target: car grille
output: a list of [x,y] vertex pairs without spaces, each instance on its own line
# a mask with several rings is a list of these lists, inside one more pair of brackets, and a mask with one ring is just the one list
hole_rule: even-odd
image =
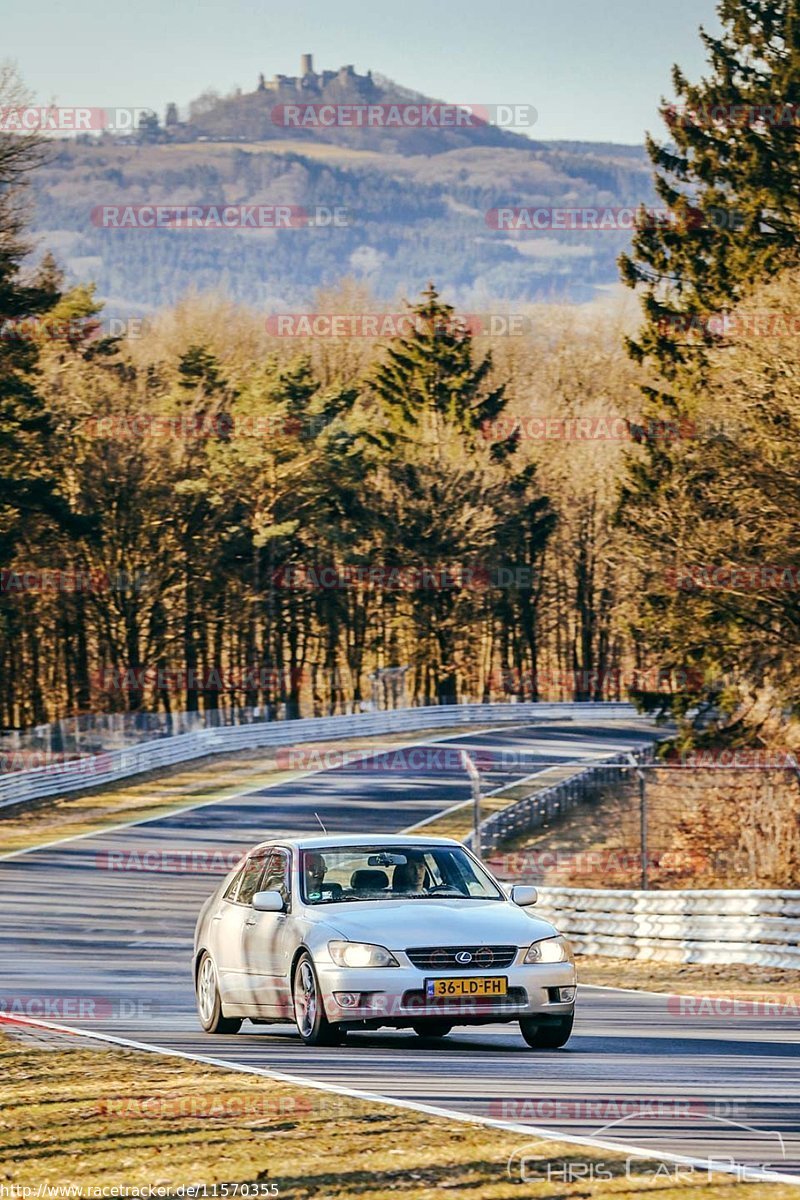
[[[517,953],[517,946],[455,946],[453,947],[436,947],[410,948],[405,951],[414,966],[424,970],[446,970],[483,971],[507,968],[511,965]],[[458,961],[457,956],[468,954],[472,957],[468,962]]]

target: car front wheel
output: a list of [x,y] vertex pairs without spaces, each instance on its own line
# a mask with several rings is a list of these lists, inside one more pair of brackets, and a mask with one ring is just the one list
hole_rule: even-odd
[[314,965],[310,955],[305,951],[298,961],[294,975],[293,988],[294,1015],[301,1039],[308,1045],[339,1045],[344,1039],[344,1031],[327,1020]]
[[565,1016],[556,1020],[545,1023],[537,1021],[537,1017],[521,1018],[519,1022],[522,1035],[529,1046],[536,1049],[557,1049],[566,1044],[572,1032],[574,1020],[574,1011]]
[[212,1034],[236,1034],[242,1026],[242,1018],[228,1018],[223,1015],[214,962],[206,951],[202,957],[197,973],[196,990],[197,1006],[200,1023],[205,1031]]

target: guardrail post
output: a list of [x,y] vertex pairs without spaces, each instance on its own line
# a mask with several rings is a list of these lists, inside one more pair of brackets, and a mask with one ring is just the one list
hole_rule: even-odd
[[466,751],[462,751],[462,760],[470,778],[473,804],[473,835],[472,850],[478,859],[482,859],[481,836],[481,782],[480,775],[473,759]]
[[640,817],[640,834],[642,861],[641,884],[642,890],[648,890],[648,858],[647,825],[646,778],[645,773],[639,769]]
[[629,752],[627,758],[631,765],[636,768],[639,786],[640,836],[641,871],[641,890],[648,891],[648,866],[647,819],[646,780],[645,772],[641,768],[634,754]]

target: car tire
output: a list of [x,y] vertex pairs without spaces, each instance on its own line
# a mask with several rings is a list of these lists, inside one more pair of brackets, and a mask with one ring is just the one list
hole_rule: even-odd
[[223,1013],[215,965],[210,955],[204,951],[198,967],[196,981],[196,995],[198,1015],[201,1024],[206,1033],[230,1035],[238,1033],[242,1024],[242,1018],[225,1017]]
[[437,1039],[446,1037],[451,1032],[453,1025],[447,1021],[441,1020],[429,1020],[415,1023],[412,1027],[414,1031],[419,1037]]
[[520,1018],[519,1025],[523,1037],[529,1046],[535,1049],[558,1049],[565,1045],[572,1032],[574,1020],[574,1011],[565,1016],[542,1024],[536,1017]]
[[329,1022],[325,1013],[322,997],[313,960],[308,952],[304,952],[297,962],[292,981],[292,992],[294,1011],[294,1018],[301,1038],[305,1044],[313,1046],[338,1045],[344,1040],[345,1032],[340,1026]]

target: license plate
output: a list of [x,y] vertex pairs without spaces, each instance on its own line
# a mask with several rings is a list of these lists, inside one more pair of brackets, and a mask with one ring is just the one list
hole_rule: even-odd
[[506,977],[467,977],[463,978],[448,978],[426,979],[425,984],[426,998],[459,997],[463,996],[474,997],[490,997],[507,995],[508,986]]

